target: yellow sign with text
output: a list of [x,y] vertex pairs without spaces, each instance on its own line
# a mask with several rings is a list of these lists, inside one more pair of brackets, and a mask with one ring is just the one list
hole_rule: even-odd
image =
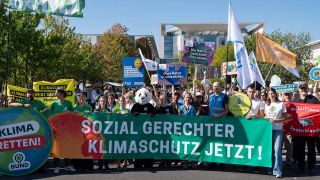
[[22,87],[10,85],[8,83],[7,90],[5,93],[9,98],[10,100],[10,98],[15,100],[15,102],[19,102],[24,99],[26,99],[26,93],[27,89]]
[[50,106],[52,102],[57,100],[57,98],[55,95],[56,89],[60,88],[65,90],[66,92],[67,90],[67,95],[66,99],[69,100],[74,106],[75,100],[74,91],[74,87],[75,83],[73,79],[61,79],[54,82],[48,82],[44,81],[34,82],[33,84],[33,88],[35,92],[35,99],[39,100],[43,102],[48,106]]
[[236,94],[235,94],[230,97],[228,105],[229,109],[234,116],[238,116],[237,117],[246,115],[250,110],[251,106],[251,102],[250,98],[246,95],[242,93],[238,93]]

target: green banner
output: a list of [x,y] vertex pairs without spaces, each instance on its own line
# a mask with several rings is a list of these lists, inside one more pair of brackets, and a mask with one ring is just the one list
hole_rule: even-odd
[[[55,140],[53,153],[55,157],[78,158],[111,159],[175,159],[208,162],[213,162],[267,167],[271,167],[272,129],[271,124],[263,119],[256,119],[248,121],[244,118],[232,117],[226,117],[215,119],[209,116],[195,116],[157,115],[153,118],[148,115],[140,115],[136,117],[129,115],[94,113],[80,118],[78,114],[72,113],[59,114],[49,119],[51,125],[56,137],[61,137]],[[73,148],[69,148],[71,143]]]
[[85,0],[9,0],[9,3],[8,8],[13,10],[33,12],[41,14],[43,13],[46,14],[50,14],[62,16],[81,17],[83,17],[83,10],[85,6]]

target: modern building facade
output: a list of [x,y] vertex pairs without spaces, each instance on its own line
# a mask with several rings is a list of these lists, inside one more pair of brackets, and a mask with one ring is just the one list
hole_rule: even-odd
[[[214,42],[216,49],[225,44],[227,36],[228,28],[228,24],[221,23],[207,24],[188,24],[168,23],[164,23],[160,25],[160,44],[159,46],[160,58],[169,59],[180,59],[184,46],[185,41],[189,41],[191,40],[201,42]],[[240,26],[244,36],[253,34],[257,32],[264,33],[265,29],[264,23],[258,23],[241,23]],[[221,75],[220,71],[220,67],[216,67],[198,66],[199,69],[197,77],[199,79],[203,79],[203,72],[206,71],[208,76],[207,78],[213,78],[211,77],[219,78]]]
[[[186,24],[168,23],[164,23],[160,25],[160,45],[159,50],[160,54],[160,58],[178,58],[184,47],[184,42],[190,40],[194,40],[200,42],[214,42],[217,48],[222,45],[224,45],[226,40],[228,28],[228,24],[219,23],[213,24]],[[241,23],[240,27],[244,35],[249,35],[253,33],[258,32],[263,33],[265,29],[263,23]]]

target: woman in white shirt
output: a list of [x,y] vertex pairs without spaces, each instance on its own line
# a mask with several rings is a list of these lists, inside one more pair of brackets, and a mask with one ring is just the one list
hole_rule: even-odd
[[278,178],[282,178],[282,154],[281,149],[282,145],[283,133],[283,124],[287,119],[287,113],[286,109],[285,104],[278,100],[277,94],[275,90],[276,89],[271,88],[268,92],[268,97],[266,102],[265,111],[265,119],[266,119],[272,123],[273,129],[272,135],[273,147],[273,175],[274,175]]

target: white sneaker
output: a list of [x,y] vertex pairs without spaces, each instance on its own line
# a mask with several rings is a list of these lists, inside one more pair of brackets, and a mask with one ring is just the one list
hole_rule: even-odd
[[276,178],[282,178],[282,175],[276,175]]
[[71,172],[75,172],[77,170],[71,165],[70,165],[66,167],[66,170]]
[[60,173],[60,167],[55,167],[54,170],[55,175],[56,174]]

